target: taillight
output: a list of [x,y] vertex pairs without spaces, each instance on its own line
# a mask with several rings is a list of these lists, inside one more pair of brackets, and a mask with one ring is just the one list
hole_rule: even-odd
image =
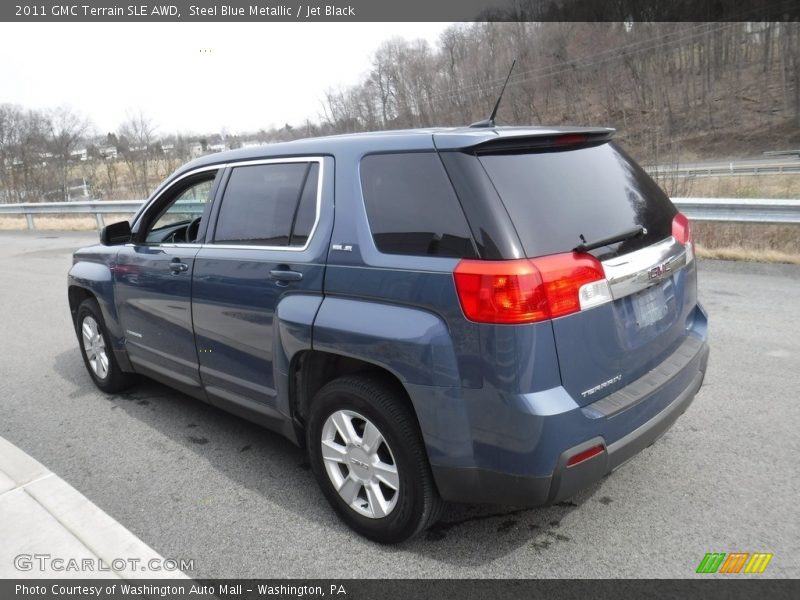
[[687,255],[687,263],[693,259],[693,238],[691,229],[691,225],[687,217],[681,213],[677,213],[673,219],[672,224],[672,235],[677,241],[685,246]]
[[551,318],[567,315],[612,299],[601,263],[591,255],[572,252],[538,258],[531,261],[541,273],[550,311]]
[[454,278],[459,299],[465,315],[471,321],[493,323],[524,323],[547,319],[549,315],[541,275],[534,265],[527,259],[506,261],[461,260],[454,270]]
[[611,293],[601,264],[593,256],[573,252],[532,259],[502,261],[462,260],[454,271],[455,285],[464,314],[471,321],[488,323],[509,324],[529,323],[567,315],[611,300]]
[[677,241],[684,245],[692,241],[691,227],[688,219],[683,213],[677,213],[672,222],[672,235]]

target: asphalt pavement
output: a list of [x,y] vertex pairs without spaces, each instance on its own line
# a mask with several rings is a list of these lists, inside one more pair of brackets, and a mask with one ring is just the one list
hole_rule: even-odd
[[194,560],[193,577],[663,577],[692,577],[706,552],[769,552],[775,555],[762,577],[800,577],[800,468],[800,398],[800,266],[700,261],[700,297],[710,314],[711,358],[706,382],[694,403],[663,438],[600,483],[566,502],[544,509],[450,506],[439,524],[420,539],[390,548],[363,540],[338,521],[317,488],[304,453],[279,436],[155,383],[143,382],[126,394],[109,396],[96,389],[84,371],[65,296],[71,250],[97,239],[94,233],[0,232],[0,435],[41,462],[164,558]]

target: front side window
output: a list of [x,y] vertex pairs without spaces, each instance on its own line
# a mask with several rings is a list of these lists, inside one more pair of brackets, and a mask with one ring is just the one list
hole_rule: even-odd
[[202,220],[207,214],[214,182],[215,173],[203,174],[201,179],[193,181],[176,194],[160,211],[147,228],[145,238],[148,243],[196,243]]
[[224,244],[303,247],[307,241],[316,218],[319,162],[293,162],[243,166],[233,168],[224,193],[214,235],[214,242]]
[[361,162],[361,183],[368,219],[376,247],[382,253],[424,256],[459,257],[476,257],[476,252],[464,213],[437,154],[432,152],[367,155]]

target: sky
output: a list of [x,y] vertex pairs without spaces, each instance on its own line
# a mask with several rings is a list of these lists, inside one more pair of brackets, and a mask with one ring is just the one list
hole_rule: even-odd
[[383,41],[396,37],[427,40],[434,45],[447,23],[0,23],[0,102],[42,109],[66,105],[89,117],[99,135],[116,130],[128,115],[140,111],[152,120],[160,134],[220,132],[237,133],[318,120],[326,90],[356,83],[369,71],[371,56]]

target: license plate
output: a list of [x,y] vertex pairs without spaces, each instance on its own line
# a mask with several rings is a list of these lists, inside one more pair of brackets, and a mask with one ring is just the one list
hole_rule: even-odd
[[645,327],[657,322],[667,314],[667,307],[663,285],[657,285],[645,290],[633,298],[633,308],[636,321],[639,327]]

